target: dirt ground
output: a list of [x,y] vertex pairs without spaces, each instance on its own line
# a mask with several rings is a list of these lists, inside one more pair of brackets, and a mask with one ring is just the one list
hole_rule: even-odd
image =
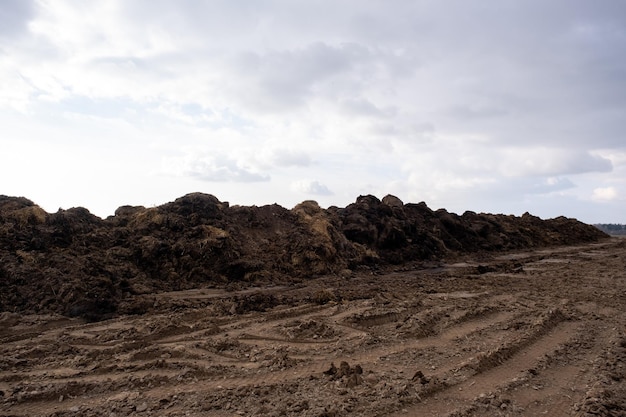
[[377,273],[355,272],[282,286],[230,291],[209,288],[165,293],[145,299],[152,304],[149,314],[120,317],[94,324],[61,316],[0,313],[0,415],[5,416],[518,416],[626,416],[626,238],[612,238],[599,243],[493,255],[469,255],[420,270],[403,269]]

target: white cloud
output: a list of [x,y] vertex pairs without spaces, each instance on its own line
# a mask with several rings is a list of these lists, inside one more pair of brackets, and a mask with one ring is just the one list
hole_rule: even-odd
[[306,167],[311,165],[312,161],[311,155],[307,151],[291,148],[263,148],[259,154],[255,156],[255,161],[266,167]]
[[300,180],[292,182],[291,187],[295,191],[301,193],[320,196],[328,196],[333,194],[331,190],[325,185],[316,180]]
[[618,193],[615,187],[610,186],[608,187],[603,187],[597,188],[593,190],[592,199],[599,201],[610,201],[614,200],[618,198]]
[[203,181],[216,182],[261,182],[270,180],[269,176],[255,171],[243,165],[235,159],[224,155],[207,155],[201,156],[190,155],[183,157],[168,157],[163,159],[163,172],[172,175],[185,176],[195,178]]

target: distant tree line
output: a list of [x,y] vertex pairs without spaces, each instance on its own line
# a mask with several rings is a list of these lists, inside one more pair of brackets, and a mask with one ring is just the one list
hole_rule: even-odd
[[594,226],[608,234],[613,235],[626,235],[626,224],[594,224]]

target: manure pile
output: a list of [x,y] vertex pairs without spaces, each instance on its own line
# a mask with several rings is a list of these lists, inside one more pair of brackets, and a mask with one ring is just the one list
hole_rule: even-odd
[[[289,210],[277,205],[257,207],[231,206],[211,195],[194,193],[155,208],[122,206],[112,216],[102,220],[83,207],[48,213],[27,198],[0,196],[0,311],[27,313],[55,313],[96,321],[122,314],[143,314],[155,308],[154,294],[201,288],[222,288],[237,290],[258,286],[293,284],[324,275],[346,277],[355,272],[377,271],[435,265],[442,260],[465,254],[477,254],[594,242],[608,237],[594,227],[563,217],[546,220],[527,214],[520,217],[469,212],[459,215],[442,210],[432,211],[425,203],[405,204],[396,197],[387,196],[381,200],[371,195],[361,197],[347,207],[322,209],[314,201],[306,201]],[[256,301],[268,308],[279,302],[269,296]],[[318,297],[332,298],[332,294],[319,293]]]

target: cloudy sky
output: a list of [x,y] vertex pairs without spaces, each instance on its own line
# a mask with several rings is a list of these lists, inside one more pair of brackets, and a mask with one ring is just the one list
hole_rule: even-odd
[[626,222],[626,4],[623,0],[380,0],[299,1],[289,0],[34,0],[0,0],[0,194],[27,197],[51,212],[80,205],[105,218],[122,204],[157,206],[193,191],[209,193],[232,204],[255,205],[277,203],[288,208],[310,198],[325,206],[345,206],[363,194],[394,194],[407,203],[424,201],[433,209],[444,207],[459,214],[466,210],[519,215],[527,211],[544,218],[566,215],[587,222]]

